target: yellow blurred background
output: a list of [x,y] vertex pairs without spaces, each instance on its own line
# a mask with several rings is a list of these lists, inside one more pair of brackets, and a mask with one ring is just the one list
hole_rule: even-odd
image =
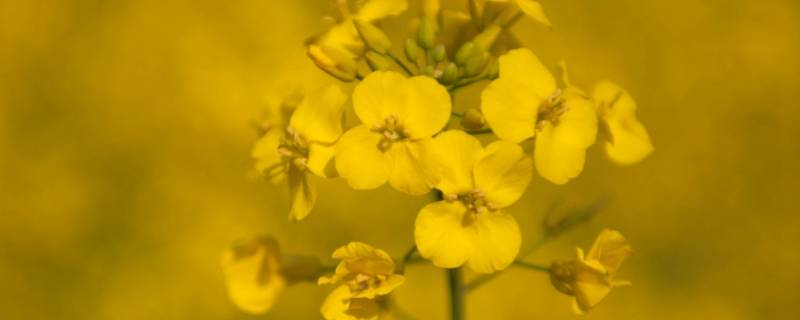
[[[287,189],[251,178],[249,152],[256,135],[250,124],[266,106],[288,91],[334,83],[305,57],[303,39],[324,27],[321,18],[329,12],[329,1],[187,0],[155,1],[0,0],[0,319],[317,319],[319,304],[330,289],[308,284],[288,288],[270,314],[254,318],[238,311],[227,299],[218,262],[222,250],[235,240],[263,233],[275,234],[285,251],[328,257],[334,248],[353,240],[365,241],[400,257],[413,242],[413,219],[427,199],[410,197],[385,188],[367,192],[350,191],[341,180],[321,181],[320,200],[310,218],[299,224],[287,223]],[[596,147],[591,150],[583,175],[565,187],[557,187],[537,177],[525,197],[510,209],[520,222],[525,243],[537,238],[546,209],[556,202],[580,205],[608,195],[611,204],[590,222],[547,244],[529,260],[543,263],[571,257],[575,245],[587,247],[604,226],[622,230],[637,251],[620,272],[635,285],[615,291],[587,317],[594,319],[794,319],[800,281],[800,219],[796,202],[800,168],[800,3],[794,0],[730,1],[541,0],[556,29],[552,33],[527,20],[517,25],[517,34],[549,65],[564,57],[569,63],[573,81],[586,87],[603,78],[613,79],[634,94],[657,151],[643,163],[626,169],[612,165]],[[467,297],[469,319],[573,319],[568,298],[553,289],[545,275],[512,268],[506,274]],[[408,270],[409,281],[397,292],[397,303],[418,319],[444,319],[447,303],[444,272],[422,264]],[[458,99],[461,106],[478,106],[473,91]],[[396,29],[405,25],[398,18],[386,22]],[[464,1],[449,1],[449,8],[461,8]]]

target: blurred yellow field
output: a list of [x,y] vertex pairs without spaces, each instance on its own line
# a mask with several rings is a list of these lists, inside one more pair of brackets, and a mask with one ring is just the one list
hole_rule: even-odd
[[[448,273],[439,267],[461,267],[464,286],[491,273],[498,275],[464,295],[464,319],[575,319],[571,295],[581,298],[575,277],[587,264],[606,271],[600,277],[613,291],[596,304],[578,306],[590,319],[791,319],[798,299],[800,222],[795,196],[800,189],[800,108],[800,2],[786,1],[478,0],[482,18],[474,29],[467,0],[418,1],[386,0],[351,1],[348,14],[367,23],[356,28],[342,18],[342,0],[288,1],[115,1],[32,0],[0,3],[0,319],[322,319],[321,307],[329,294],[350,304],[377,305],[384,319],[452,319]],[[277,245],[284,257],[278,296],[253,300],[244,309],[234,290],[262,292],[264,287],[250,287],[247,271],[261,272]],[[454,203],[465,207],[460,227],[479,225],[487,212],[504,215],[503,229],[489,238],[442,231],[441,221],[420,221],[427,216],[444,216]],[[424,169],[392,173],[369,158],[406,140],[411,155],[419,148]],[[273,160],[282,161],[289,184],[315,183],[316,202],[289,192],[286,184],[264,181]],[[281,148],[253,149],[280,120],[297,130],[282,132]],[[462,188],[459,174],[441,173],[463,165],[510,179],[475,178]],[[558,220],[588,209],[592,216],[539,243]],[[456,52],[468,41],[489,41],[483,62],[472,52],[459,64]],[[628,98],[638,106],[635,116],[614,118],[601,110]],[[377,134],[373,150],[364,151],[350,132],[363,123],[364,137]],[[627,149],[607,137],[638,123]],[[428,16],[437,29],[430,51],[420,31]],[[320,267],[300,276],[305,260],[285,255],[320,257]],[[292,105],[298,120],[283,119],[281,104]],[[518,106],[529,121],[520,124],[508,115]],[[401,115],[369,115],[378,104]],[[406,46],[419,46],[417,63],[407,59]],[[566,127],[580,118],[561,141],[553,130]],[[319,34],[346,22],[342,35]],[[568,82],[559,74],[562,59],[570,69]],[[315,147],[332,149],[317,162]],[[409,78],[395,60],[422,78]],[[340,260],[348,269],[331,277]],[[359,62],[358,73],[345,65],[350,60]],[[365,60],[379,67],[395,71],[372,71]],[[539,2],[545,16],[530,8]],[[498,35],[484,36],[497,24]],[[406,162],[387,157],[398,168]],[[335,169],[337,178],[322,179]],[[516,255],[536,248],[527,258]],[[576,259],[576,246],[586,253]]]

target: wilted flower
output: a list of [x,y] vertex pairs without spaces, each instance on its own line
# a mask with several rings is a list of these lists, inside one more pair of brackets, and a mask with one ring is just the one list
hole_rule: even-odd
[[318,284],[342,284],[329,294],[321,308],[321,312],[326,320],[377,319],[383,310],[381,304],[388,295],[405,281],[403,275],[395,274],[396,266],[391,257],[384,251],[359,242],[352,242],[334,251],[333,258],[341,260],[336,269],[335,274],[329,277],[319,277]]
[[586,256],[580,248],[576,248],[577,254],[576,260],[554,263],[551,269],[551,282],[561,292],[574,297],[573,308],[577,314],[581,314],[590,310],[606,296],[615,287],[631,284],[626,281],[615,280],[614,277],[622,262],[633,252],[626,239],[617,231],[605,229],[600,233]]
[[516,202],[524,192],[530,180],[532,172],[531,162],[518,145],[505,141],[494,142],[484,149],[477,139],[461,131],[451,130],[438,135],[431,144],[429,151],[431,171],[437,173],[438,183],[435,187],[443,193],[443,200],[428,205],[420,211],[415,224],[415,239],[420,254],[441,268],[455,268],[467,263],[472,270],[483,273],[490,273],[507,267],[515,258],[519,250],[521,238],[516,220],[502,209]]
[[287,124],[271,126],[253,147],[252,156],[256,162],[256,169],[272,182],[278,182],[288,176],[292,204],[289,217],[293,221],[301,220],[307,216],[316,201],[316,191],[312,181],[308,177],[309,173],[322,177],[334,175],[326,167],[334,152],[334,145],[342,132],[342,118],[347,97],[337,86],[330,86],[322,90],[313,93],[304,98],[293,112]]
[[388,181],[394,188],[406,193],[418,195],[429,191],[431,182],[420,162],[420,156],[424,143],[443,128],[447,122],[451,111],[451,101],[447,90],[430,77],[420,76],[407,78],[398,73],[389,71],[377,71],[372,73],[357,86],[353,94],[353,106],[356,114],[363,124],[348,130],[339,141],[336,150],[336,168],[340,175],[355,189],[370,189],[379,187]]
[[646,129],[636,117],[636,104],[632,97],[624,90],[610,81],[602,81],[594,87],[593,97],[603,131],[607,139],[603,144],[608,157],[615,162],[624,165],[631,165],[639,162],[648,156],[654,150]]
[[554,183],[563,184],[578,175],[583,169],[586,149],[594,143],[597,130],[597,118],[592,102],[585,98],[580,91],[570,86],[562,89],[557,87],[555,79],[529,49],[516,49],[499,58],[500,69],[499,78],[493,81],[482,93],[482,110],[493,131],[501,138],[518,143],[535,136],[534,160],[539,174]]

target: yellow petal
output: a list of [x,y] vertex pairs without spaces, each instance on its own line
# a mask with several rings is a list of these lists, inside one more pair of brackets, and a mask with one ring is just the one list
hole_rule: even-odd
[[545,25],[546,26],[551,27],[552,25],[549,20],[546,16],[542,7],[541,4],[536,1],[530,0],[515,0],[520,9],[529,17]]
[[306,163],[308,169],[317,176],[330,178],[336,176],[336,172],[330,164],[330,160],[335,156],[335,146],[333,145],[313,143],[309,145],[309,151],[307,165]]
[[500,140],[493,143],[488,146],[474,167],[475,186],[484,192],[487,200],[492,204],[500,208],[508,206],[517,201],[524,193],[531,179],[533,167],[530,157],[525,154],[520,146],[514,143]]
[[407,10],[408,5],[407,0],[369,0],[358,10],[358,18],[370,21],[384,18],[393,15],[398,15]]
[[338,86],[329,86],[323,89],[306,96],[295,111],[290,120],[290,126],[309,142],[332,143],[336,141],[342,133],[342,124],[344,108],[347,97]]
[[359,320],[356,318],[346,314],[346,313],[349,308],[351,295],[349,288],[345,285],[341,285],[332,291],[327,297],[323,303],[320,310],[321,313],[326,320]]
[[450,96],[447,90],[434,79],[426,76],[419,76],[408,79],[407,92],[407,105],[405,112],[398,114],[401,122],[409,134],[411,138],[416,139],[430,137],[441,130],[446,124],[450,116],[452,108]]
[[289,221],[299,221],[305,218],[310,212],[316,200],[316,190],[314,184],[308,176],[305,170],[302,170],[290,165],[288,176],[290,190],[291,208],[289,215]]
[[359,36],[354,24],[352,20],[348,19],[334,26],[326,32],[322,34],[318,40],[315,43],[322,47],[326,47],[331,48],[340,52],[348,59],[356,59],[364,53],[365,47]]
[[370,275],[383,274],[390,274],[394,272],[395,265],[393,259],[384,251],[373,247],[364,243],[358,242],[351,242],[345,246],[338,248],[332,255],[333,258],[343,260],[341,265],[346,272],[357,273],[362,273]]
[[377,71],[370,74],[355,87],[353,94],[353,105],[355,113],[362,122],[369,127],[382,124],[386,118],[393,115],[398,116],[406,112],[408,96],[408,84],[406,78],[402,75],[396,72],[390,71]]
[[365,289],[351,295],[355,298],[364,298],[373,299],[379,296],[386,295],[390,293],[405,282],[405,277],[397,274],[393,274],[388,276],[385,280],[381,281],[379,285],[375,287],[368,287]]
[[631,165],[639,162],[648,156],[654,150],[649,136],[645,128],[636,117],[636,104],[632,97],[625,91],[615,84],[608,81],[602,81],[595,86],[594,93],[594,99],[601,118],[609,135],[609,139],[604,144],[606,152],[610,159],[621,165]]
[[620,232],[613,230],[605,229],[600,233],[586,256],[586,260],[596,260],[600,262],[608,272],[611,275],[615,274],[624,260],[632,254],[631,246]]
[[567,95],[564,97],[567,110],[559,119],[555,126],[549,121],[540,122],[540,129],[537,133],[534,154],[534,158],[537,170],[541,176],[556,184],[563,184],[575,177],[583,170],[586,149],[594,143],[597,130],[597,121],[595,113],[590,102],[576,95]]
[[460,130],[450,130],[437,135],[426,149],[424,161],[429,166],[429,170],[434,176],[434,180],[437,182],[435,187],[447,195],[454,195],[470,191],[475,188],[472,171],[475,164],[484,151],[478,139]]
[[481,94],[481,109],[487,122],[497,136],[503,139],[517,143],[534,136],[537,117],[538,107],[543,100],[539,97],[530,94],[529,88],[518,82],[501,77],[490,84]]
[[541,62],[531,50],[526,48],[521,48],[510,51],[499,58],[500,77],[520,83],[536,98],[543,100],[553,94],[557,88],[555,80],[551,73]]
[[432,261],[435,266],[442,268],[453,268],[461,266],[471,257],[474,243],[472,236],[465,230],[462,224],[466,208],[459,202],[452,202],[439,201],[425,206],[419,213],[415,222],[415,241],[421,256]]
[[341,137],[336,147],[336,156],[335,165],[336,169],[341,176],[346,179],[348,183],[352,188],[361,190],[377,188],[386,182],[387,178],[387,173],[384,162],[384,155],[378,148],[381,139],[380,135],[372,132],[364,125],[360,125],[349,130]]
[[422,157],[422,152],[423,145],[427,142],[421,141],[400,141],[392,144],[385,156],[388,173],[388,180],[391,186],[399,191],[413,195],[421,195],[429,192],[433,184],[433,180],[424,166],[421,161]]
[[251,152],[251,156],[255,159],[255,169],[260,173],[268,180],[273,183],[281,182],[285,177],[285,173],[287,169],[287,163],[284,162],[278,151],[279,142],[284,136],[284,132],[283,128],[277,127],[269,130],[256,142]]
[[229,296],[236,306],[246,312],[254,314],[261,314],[269,310],[275,302],[276,298],[284,289],[286,282],[280,272],[280,254],[276,241],[271,238],[263,237],[231,248],[224,253],[222,259],[222,266]]
[[468,227],[473,243],[473,252],[469,260],[468,265],[473,271],[480,273],[490,273],[504,269],[510,265],[517,256],[520,248],[521,238],[519,227],[516,221],[512,216],[500,211],[479,214],[474,222]]

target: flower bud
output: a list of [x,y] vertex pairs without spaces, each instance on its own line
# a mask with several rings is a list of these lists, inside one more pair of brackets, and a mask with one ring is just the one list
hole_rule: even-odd
[[440,44],[433,48],[432,55],[433,60],[437,63],[444,61],[446,58],[446,51],[445,46]]
[[427,76],[434,77],[435,70],[434,66],[429,65],[427,66],[423,66],[425,67],[421,68],[420,73]]
[[424,18],[420,20],[417,37],[417,41],[420,47],[427,49],[434,47],[437,30],[436,21],[432,18]]
[[343,81],[348,82],[353,81],[355,78],[357,70],[357,65],[355,61],[345,53],[332,47],[314,45],[310,45],[307,50],[307,54],[318,67],[332,76]]
[[491,55],[486,51],[481,50],[480,53],[475,54],[469,59],[464,67],[465,75],[469,77],[477,75],[481,73],[485,69]]
[[380,70],[392,70],[392,63],[386,56],[373,51],[370,51],[365,54],[365,59],[371,69],[375,71]]
[[462,45],[456,53],[455,60],[457,64],[462,66],[466,64],[469,59],[470,59],[477,49],[474,43],[468,42]]
[[475,37],[472,41],[476,46],[484,50],[489,50],[493,46],[499,35],[502,30],[499,26],[495,25],[490,25],[492,26],[487,27],[484,31]]
[[488,63],[490,64],[488,65],[486,70],[487,76],[490,79],[497,79],[499,76],[499,64],[498,60],[494,59]]
[[391,42],[386,34],[378,28],[366,21],[357,18],[354,22],[356,28],[366,46],[375,51],[382,54],[386,54],[391,47]]
[[466,110],[462,119],[461,124],[464,128],[471,130],[475,130],[480,129],[484,127],[486,123],[486,121],[483,115],[479,110],[474,108],[469,108],[471,109]]
[[439,14],[441,7],[439,0],[421,0],[421,6],[422,16],[427,18],[428,17],[435,17]]
[[420,48],[414,40],[410,39],[406,39],[405,45],[404,49],[407,60],[411,62],[416,64],[418,60],[420,53],[421,49]]
[[444,84],[449,84],[454,82],[459,79],[459,71],[458,67],[455,63],[449,62],[451,63],[448,63],[444,70],[441,79],[440,77],[440,82]]

